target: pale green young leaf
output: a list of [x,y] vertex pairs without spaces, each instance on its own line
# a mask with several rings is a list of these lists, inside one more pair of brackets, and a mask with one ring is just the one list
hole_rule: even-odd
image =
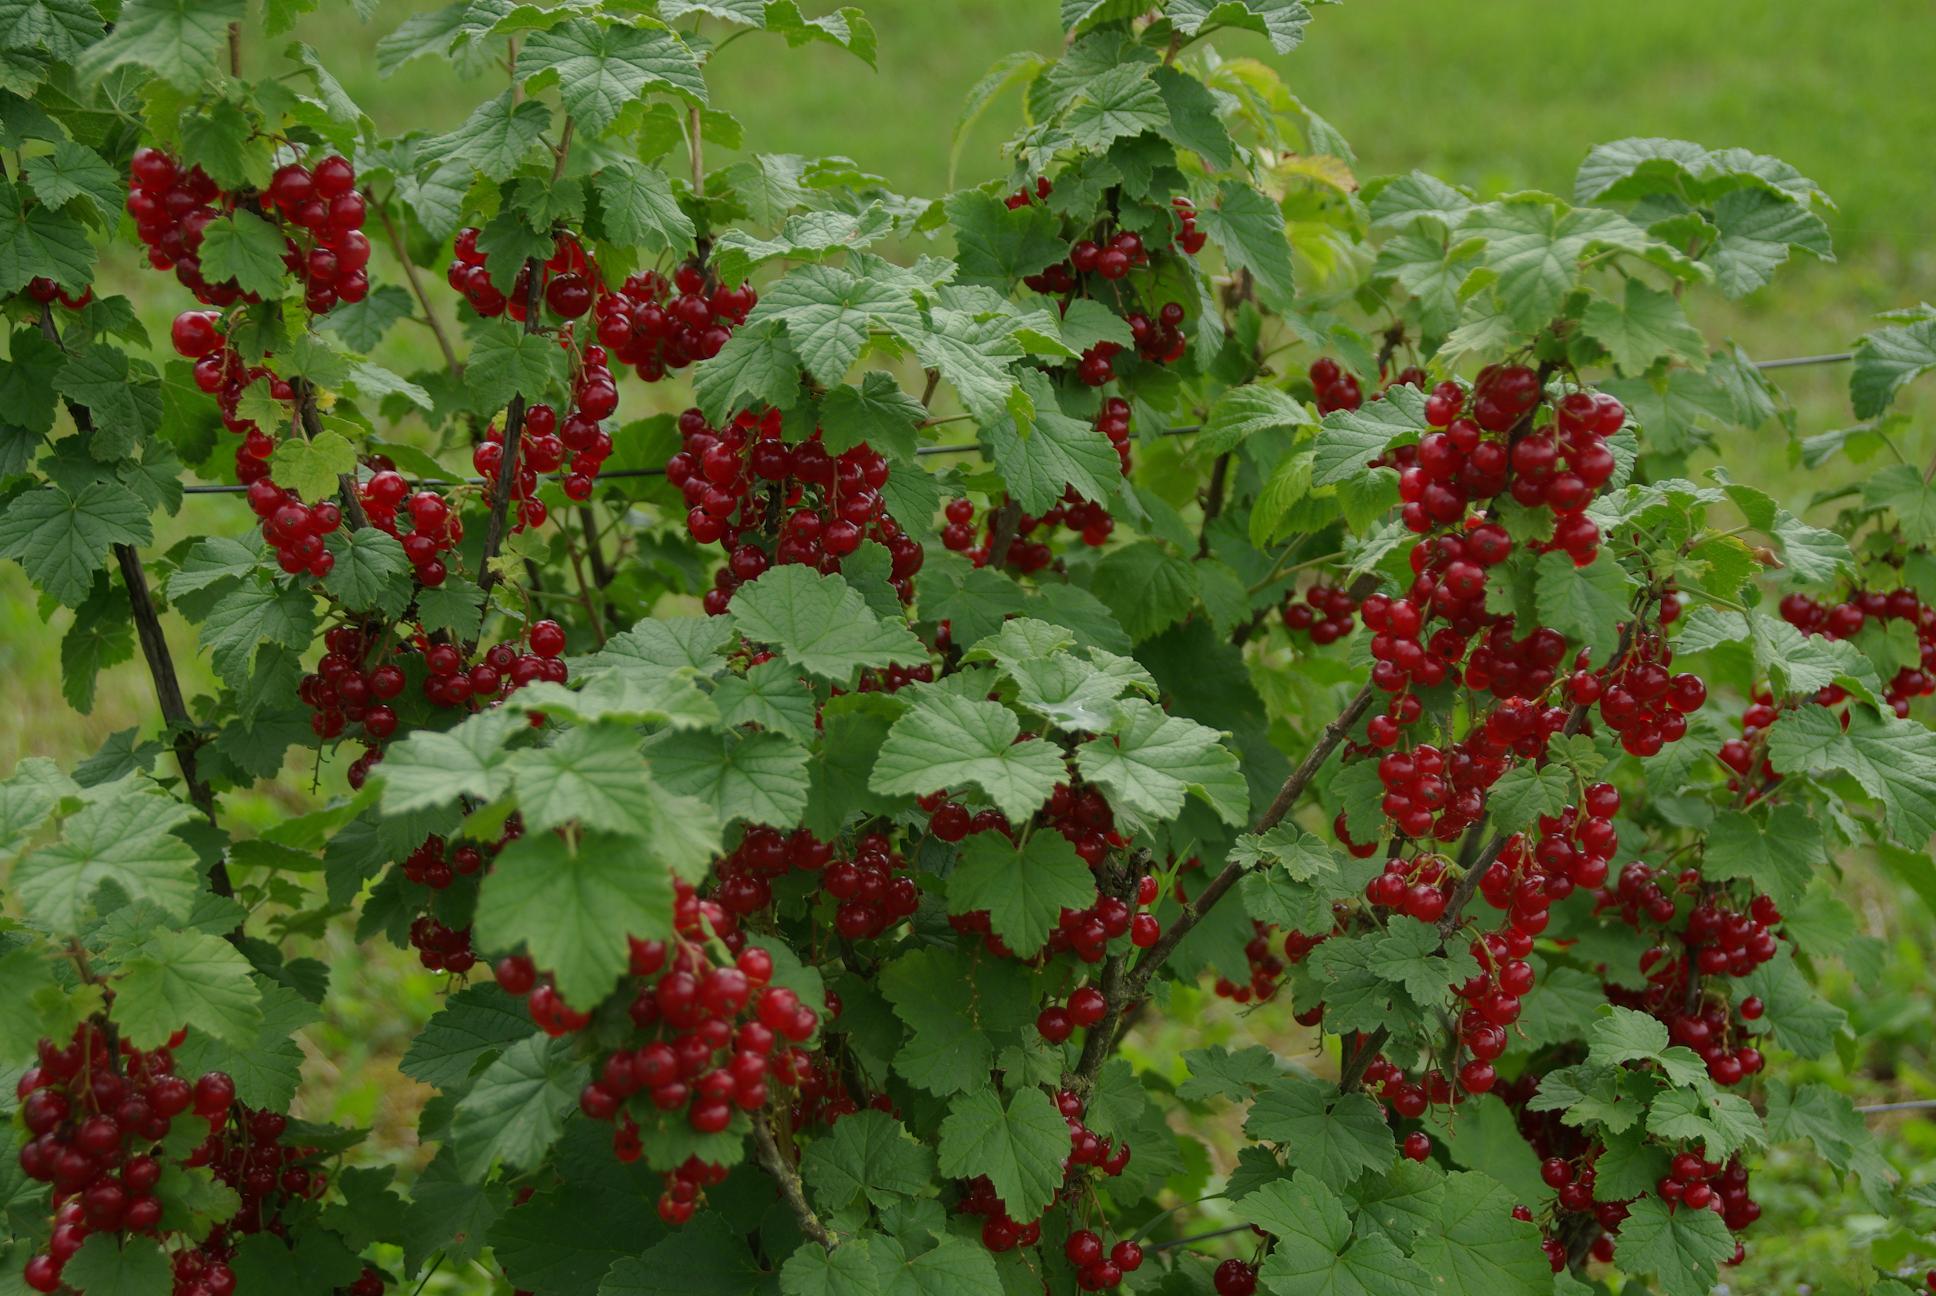
[[1090,152],[1104,152],[1118,140],[1148,131],[1160,131],[1168,122],[1168,109],[1161,94],[1149,76],[1149,67],[1138,64],[1121,64],[1087,80],[1067,110],[1062,125],[1077,148]]
[[341,475],[355,471],[357,460],[356,449],[341,433],[326,429],[312,439],[288,435],[278,442],[271,456],[271,467],[276,480],[310,499],[327,499],[338,491]]
[[1255,384],[1228,389],[1212,407],[1210,416],[1196,442],[1199,453],[1213,455],[1231,451],[1253,436],[1263,432],[1292,431],[1313,426],[1316,421],[1304,404],[1279,389]]

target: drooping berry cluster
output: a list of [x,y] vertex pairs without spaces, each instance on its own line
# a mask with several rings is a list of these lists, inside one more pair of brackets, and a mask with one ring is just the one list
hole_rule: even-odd
[[[587,1118],[615,1123],[614,1155],[628,1163],[643,1155],[640,1123],[677,1118],[701,1136],[725,1132],[737,1113],[764,1109],[773,1088],[794,1089],[814,1069],[811,1057],[802,1047],[819,1029],[819,1014],[790,989],[772,984],[774,961],[766,950],[748,943],[733,914],[716,901],[702,900],[686,882],[675,881],[673,939],[631,939],[627,979],[619,988],[636,1035],[623,1046],[603,1052],[595,1079],[581,1091],[578,1105]],[[532,1017],[548,1034],[561,1035],[588,1026],[591,1015],[568,1007],[525,955],[501,958],[494,971],[499,985],[513,995],[528,995]],[[724,1170],[694,1158],[672,1169],[657,1207],[662,1220],[675,1226],[690,1219],[706,1187],[717,1183]],[[731,961],[715,962],[715,950],[722,945]]]
[[1669,674],[1674,652],[1663,636],[1653,631],[1638,632],[1626,657],[1612,669],[1598,673],[1576,670],[1569,684],[1574,703],[1584,705],[1597,702],[1599,719],[1620,736],[1623,748],[1631,755],[1644,758],[1657,754],[1664,745],[1679,741],[1687,731],[1687,716],[1704,706],[1707,694],[1705,682],[1693,673]]
[[[548,507],[536,495],[540,475],[564,471],[560,487],[568,499],[581,502],[591,497],[597,476],[613,449],[613,439],[601,424],[617,410],[618,391],[604,347],[590,345],[577,355],[572,404],[561,421],[552,405],[537,402],[525,410],[511,495],[518,502],[515,529],[542,526],[548,517]],[[484,498],[493,499],[503,462],[505,431],[494,421],[472,453],[473,467],[485,480]]]
[[[229,1075],[209,1071],[192,1082],[175,1074],[172,1050],[185,1042],[185,1030],[160,1047],[141,1051],[123,1041],[117,1050],[100,1024],[83,1022],[64,1046],[44,1038],[38,1043],[38,1062],[20,1075],[15,1088],[26,1138],[18,1154],[20,1169],[29,1179],[52,1185],[56,1223],[46,1250],[28,1260],[24,1279],[35,1291],[52,1292],[60,1287],[63,1268],[92,1233],[160,1235],[164,1211],[158,1185],[175,1164],[160,1148],[178,1118],[193,1115],[219,1130],[227,1120],[236,1091]],[[206,1165],[205,1145],[180,1165]]]
[[362,229],[367,209],[352,164],[340,156],[326,156],[311,168],[291,161],[276,170],[266,191],[224,191],[197,166],[186,168],[160,149],[141,148],[132,157],[127,208],[154,268],[169,270],[205,304],[221,307],[256,298],[230,279],[211,284],[202,273],[199,255],[207,228],[226,211],[250,211],[279,224],[285,237],[284,266],[304,287],[306,308],[317,315],[339,304],[360,302],[370,290],[366,269],[372,248]]
[[869,538],[886,546],[891,562],[890,581],[903,602],[912,600],[912,580],[926,555],[888,512],[880,491],[890,476],[888,460],[863,442],[834,456],[823,446],[819,432],[793,446],[783,441],[780,411],[742,412],[723,428],[712,428],[698,409],[689,409],[678,418],[683,448],[667,462],[666,476],[688,502],[687,530],[696,542],[719,544],[729,553],[703,603],[711,615],[725,612],[738,585],[757,578],[772,564],[803,564],[831,574]]
[[702,267],[689,262],[675,272],[670,282],[652,270],[628,277],[617,290],[600,296],[594,308],[598,339],[620,363],[632,366],[642,381],[656,382],[698,360],[715,357],[758,302],[751,284],[730,287],[712,280]]

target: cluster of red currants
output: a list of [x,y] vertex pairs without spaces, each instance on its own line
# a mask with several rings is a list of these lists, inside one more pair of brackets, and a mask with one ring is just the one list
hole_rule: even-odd
[[1504,760],[1482,748],[1483,730],[1454,745],[1449,754],[1428,743],[1403,751],[1389,751],[1380,756],[1377,769],[1382,788],[1381,811],[1402,834],[1420,840],[1450,841],[1483,815],[1485,791],[1504,773]]
[[[618,394],[603,347],[587,347],[581,355],[573,390],[573,405],[561,423],[553,406],[537,403],[525,410],[511,492],[518,505],[514,530],[542,526],[548,518],[548,506],[536,496],[540,475],[568,469],[560,486],[567,498],[579,503],[590,498],[599,472],[614,447],[611,436],[599,424],[616,410]],[[474,469],[486,480],[483,492],[486,501],[494,498],[504,456],[505,431],[493,421],[472,454]]]
[[380,637],[380,628],[351,624],[333,626],[324,633],[325,653],[319,658],[315,669],[298,683],[298,698],[311,709],[310,726],[317,737],[328,741],[341,735],[348,723],[360,724],[373,752],[397,730],[398,717],[390,703],[402,693],[407,680],[401,668],[388,662],[366,669],[362,665]]
[[727,911],[744,916],[766,908],[773,900],[771,882],[793,871],[816,872],[825,869],[834,857],[834,844],[822,841],[803,828],[787,834],[763,825],[749,826],[739,844],[728,854],[714,861],[712,871],[718,882],[713,896]]
[[[358,497],[370,525],[398,539],[410,564],[416,585],[427,588],[442,586],[449,572],[442,555],[458,546],[464,532],[462,521],[439,492],[425,488],[410,494],[406,480],[392,468],[382,466],[358,487]],[[399,520],[406,515],[411,528],[407,531],[399,530]]]
[[532,621],[526,632],[528,650],[522,651],[507,642],[488,648],[480,661],[467,666],[461,649],[454,644],[419,642],[416,646],[423,655],[427,673],[423,686],[424,696],[437,707],[462,707],[475,700],[486,701],[510,694],[529,683],[544,681],[563,683],[569,678],[569,668],[562,656],[567,642],[563,629],[552,619]]
[[[683,447],[666,463],[666,479],[681,491],[689,507],[687,529],[699,544],[719,543],[729,553],[703,603],[709,614],[724,614],[738,585],[755,579],[774,563],[810,565],[825,573],[837,572],[865,539],[874,538],[888,550],[892,584],[904,603],[912,599],[912,579],[923,563],[924,550],[887,512],[881,491],[891,473],[887,459],[863,442],[835,456],[826,450],[818,433],[794,446],[783,441],[780,411],[742,412],[723,429],[712,428],[698,409],[689,409],[678,418]],[[759,542],[763,532],[772,551]]]
[[91,285],[84,288],[77,294],[70,293],[55,280],[39,276],[31,278],[23,291],[32,302],[44,306],[57,303],[68,310],[79,311],[93,300],[93,290]]
[[[326,548],[326,537],[340,527],[342,519],[339,506],[330,499],[306,506],[295,492],[278,486],[265,475],[249,483],[246,499],[259,520],[259,528],[275,552],[278,568],[291,575],[306,573],[317,580],[327,577],[334,569],[334,557]],[[267,463],[258,461],[266,473]]]
[[846,940],[873,939],[912,916],[920,905],[920,891],[906,867],[906,861],[882,833],[868,833],[858,836],[851,859],[834,859],[820,872],[821,889],[836,902],[834,928]]
[[141,148],[133,155],[127,208],[155,269],[173,269],[179,281],[205,303],[221,307],[254,298],[232,280],[210,284],[202,273],[199,254],[207,227],[225,210],[252,210],[281,225],[284,231],[284,266],[304,285],[306,309],[321,315],[340,303],[361,302],[370,289],[366,270],[372,247],[363,232],[367,202],[356,189],[355,169],[348,160],[331,154],[311,168],[294,162],[278,168],[265,192],[224,191],[198,167],[182,168],[178,161],[157,148]]
[[[51,1184],[55,1226],[46,1250],[28,1259],[23,1275],[29,1287],[43,1293],[59,1289],[63,1267],[93,1233],[159,1234],[163,1225],[163,1200],[156,1190],[168,1166],[158,1146],[169,1138],[175,1118],[191,1113],[218,1130],[227,1119],[236,1093],[229,1075],[209,1071],[193,1082],[174,1074],[173,1052],[187,1037],[181,1030],[162,1047],[143,1051],[122,1041],[117,1050],[102,1027],[91,1021],[80,1025],[65,1046],[45,1037],[38,1042],[37,1063],[25,1070],[15,1084],[26,1138],[18,1153],[19,1168],[31,1180]],[[208,1164],[198,1151],[184,1165]]]
[[[1936,695],[1936,606],[1925,604],[1915,591],[1903,587],[1889,593],[1871,590],[1851,592],[1843,601],[1830,606],[1798,592],[1787,595],[1780,601],[1780,616],[1803,633],[1838,639],[1851,638],[1869,624],[1893,621],[1909,621],[1916,634],[1919,662],[1900,667],[1885,685],[1885,699],[1898,716],[1907,717],[1913,699]],[[1837,705],[1846,696],[1835,686],[1828,687],[1816,699],[1826,705]]]
[[1387,860],[1382,872],[1367,883],[1364,892],[1367,903],[1375,909],[1385,909],[1426,922],[1437,922],[1444,913],[1450,898],[1450,876],[1443,858],[1434,854],[1425,853],[1412,856],[1395,856]]
[[1629,652],[1605,671],[1594,673],[1578,668],[1568,683],[1575,705],[1597,704],[1600,720],[1620,736],[1623,748],[1631,755],[1644,758],[1658,754],[1664,745],[1680,741],[1687,731],[1687,716],[1703,707],[1707,694],[1706,684],[1696,673],[1669,674],[1674,651],[1661,634],[1650,630],[1635,630]]
[[1325,647],[1349,634],[1355,625],[1360,603],[1345,589],[1320,581],[1305,591],[1301,597],[1293,590],[1286,593],[1282,615],[1284,626],[1293,633],[1307,633],[1314,644]]
[[617,291],[601,295],[593,309],[598,340],[621,363],[633,366],[641,380],[652,384],[698,360],[717,356],[736,328],[745,323],[758,298],[750,283],[731,287],[710,281],[706,272],[693,262],[676,270],[670,283],[656,272],[648,271],[628,277]]
[[[1250,974],[1247,981],[1241,983],[1219,975],[1214,984],[1214,994],[1241,1005],[1268,1001],[1275,996],[1287,965],[1285,960],[1278,957],[1273,945],[1275,927],[1253,919],[1252,935],[1245,945],[1245,954]],[[1287,943],[1298,934],[1291,933],[1286,939]]]
[[1618,845],[1618,835],[1612,821],[1620,806],[1619,792],[1608,783],[1589,786],[1579,807],[1568,807],[1557,816],[1540,815],[1537,839],[1529,842],[1525,833],[1509,836],[1498,858],[1479,879],[1480,893],[1491,907],[1506,912],[1512,927],[1534,937],[1544,931],[1551,902],[1569,897],[1576,888],[1597,892],[1609,877],[1609,863]]
[[1307,368],[1307,376],[1312,386],[1318,410],[1321,416],[1342,410],[1355,410],[1361,407],[1364,397],[1357,377],[1343,370],[1336,361],[1328,357],[1320,357]]

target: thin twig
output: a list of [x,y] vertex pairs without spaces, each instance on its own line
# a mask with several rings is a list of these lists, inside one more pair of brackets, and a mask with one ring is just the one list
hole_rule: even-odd
[[[1249,867],[1233,860],[1187,905],[1121,980],[1118,994],[1110,999],[1108,1015],[1091,1032],[1110,1035],[1112,1051],[1127,1032],[1126,1007],[1139,999],[1155,975],[1194,926],[1235,886]],[[1257,833],[1264,833],[1281,821],[1311,782],[1320,768],[1375,699],[1376,689],[1368,683],[1326,727],[1252,829]],[[1079,1077],[1085,1084],[1093,1079],[1093,1069]]]
[[766,1111],[754,1113],[752,1124],[757,1157],[761,1165],[774,1180],[804,1234],[827,1250],[833,1250],[838,1244],[837,1238],[822,1222],[806,1200],[799,1175],[783,1158],[772,1133]]
[[[298,424],[304,439],[313,442],[323,431],[313,385],[299,376],[291,384],[296,396]],[[360,502],[355,481],[351,473],[338,474],[339,500],[346,520],[352,532],[368,527],[367,517]]]
[[[488,605],[488,594],[498,578],[494,564],[500,552],[507,529],[507,518],[517,477],[518,455],[528,402],[524,392],[514,392],[507,407],[501,457],[480,555],[478,583]],[[537,332],[540,328],[543,281],[543,263],[537,256],[527,259],[524,267],[527,277],[524,329],[527,334]],[[575,122],[568,117],[556,151],[553,178],[554,185],[563,178],[572,141]]]
[[1873,1115],[1902,1112],[1936,1111],[1936,1099],[1926,1099],[1856,1106],[1852,1110],[1863,1115]]
[[1178,1238],[1150,1244],[1144,1247],[1144,1251],[1161,1251],[1212,1240],[1239,1233],[1252,1232],[1252,1226],[1247,1224],[1239,1224],[1206,1231]]
[[1005,500],[998,510],[993,524],[988,554],[985,564],[988,568],[1000,571],[1018,534],[1021,516],[1021,506],[1012,497]]
[[1222,511],[1232,454],[1227,452],[1216,456],[1203,507],[1203,514],[1199,537],[1198,557],[1208,556],[1210,550],[1210,534],[1212,525]]
[[402,267],[405,278],[422,311],[424,323],[429,327],[444,357],[448,372],[455,376],[461,375],[462,364],[425,288],[418,268],[409,254],[404,241],[387,204],[379,204],[377,210],[393,250]]

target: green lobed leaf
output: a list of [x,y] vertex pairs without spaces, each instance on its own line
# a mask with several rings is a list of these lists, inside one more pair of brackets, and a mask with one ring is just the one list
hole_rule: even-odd
[[770,645],[786,660],[811,673],[844,683],[859,669],[926,660],[926,651],[904,624],[881,619],[866,607],[861,594],[837,576],[823,575],[801,565],[783,565],[772,568],[737,591],[731,607],[732,625],[749,640]]
[[125,960],[115,981],[115,1019],[125,1038],[138,1048],[151,1049],[163,1046],[174,1032],[184,1026],[211,1034],[235,1047],[253,1042],[263,1018],[261,995],[252,978],[253,966],[235,946],[218,936],[163,928],[148,932],[135,956]]
[[1132,699],[1121,703],[1110,731],[1080,745],[1075,754],[1084,778],[1106,790],[1120,818],[1133,825],[1151,826],[1174,819],[1182,812],[1186,795],[1193,794],[1210,806],[1223,821],[1236,827],[1245,824],[1249,806],[1248,790],[1235,754],[1223,745],[1220,733],[1185,717],[1166,715],[1158,705]]
[[1005,1105],[994,1088],[979,1088],[956,1097],[940,1127],[937,1147],[942,1174],[959,1178],[987,1175],[1011,1217],[1036,1218],[1051,1202],[1063,1179],[1062,1164],[1069,1152],[1069,1129],[1055,1105],[1041,1089],[1025,1088],[1014,1094]]
[[1622,1270],[1633,1274],[1653,1274],[1666,1296],[1707,1296],[1717,1276],[1717,1266],[1733,1254],[1735,1242],[1718,1215],[1708,1210],[1675,1209],[1654,1196],[1643,1196],[1631,1204],[1615,1245],[1615,1260]]
[[1013,712],[996,701],[972,700],[933,688],[922,689],[911,708],[890,727],[869,782],[875,792],[921,796],[944,789],[977,788],[1011,821],[1019,822],[1040,807],[1067,773],[1063,756],[1053,744],[1038,738],[1017,742],[1022,726]]
[[562,103],[575,122],[594,137],[604,131],[630,103],[652,86],[665,88],[694,103],[705,104],[708,95],[698,59],[677,34],[663,28],[634,27],[621,23],[602,24],[574,17],[548,29],[532,32],[518,51],[516,74],[527,86],[547,74],[554,74]]
[[480,891],[475,921],[479,942],[486,948],[507,949],[522,945],[538,966],[550,972],[561,996],[578,1011],[588,1011],[614,987],[629,962],[627,938],[663,939],[671,934],[673,873],[646,840],[607,834],[587,834],[574,844],[546,831],[518,839],[501,851]]
[[451,1124],[449,1145],[454,1151],[456,1169],[467,1182],[479,1182],[498,1164],[527,1168],[536,1167],[563,1130],[565,1115],[576,1107],[578,1092],[588,1077],[588,1064],[575,1058],[571,1040],[534,1035],[511,1045],[484,1070],[463,1100],[457,1104]]
[[1085,910],[1095,903],[1097,893],[1094,875],[1065,837],[1055,833],[1033,833],[1019,848],[1002,833],[985,832],[971,836],[963,845],[961,858],[948,878],[948,896],[951,913],[988,912],[991,930],[1020,958],[1032,958],[1057,926],[1061,910]]

